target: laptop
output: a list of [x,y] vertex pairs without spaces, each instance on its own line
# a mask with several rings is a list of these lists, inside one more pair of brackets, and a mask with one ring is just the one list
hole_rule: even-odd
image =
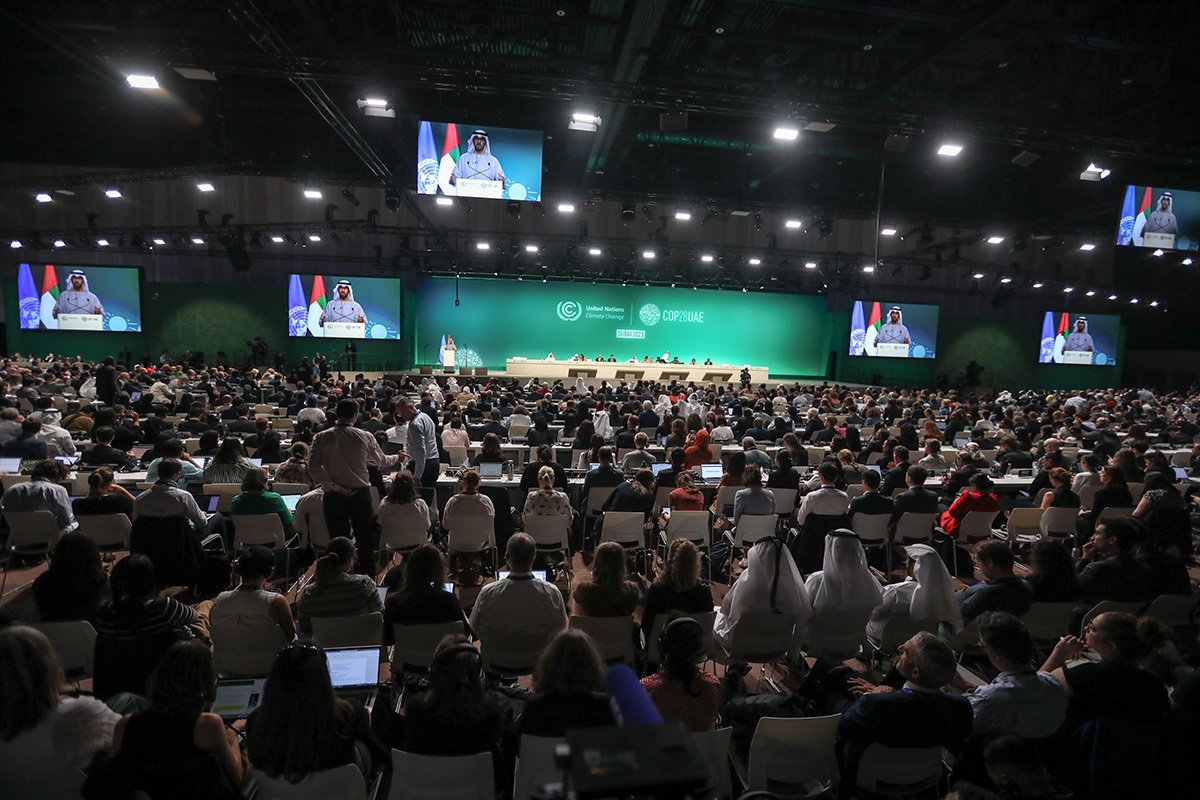
[[202,470],[206,469],[211,458],[210,456],[193,455],[191,457],[193,462]]
[[598,469],[602,465],[598,462],[590,462],[588,467],[589,471]]
[[650,467],[656,480],[662,471],[671,467],[670,462],[659,462],[651,464]]
[[74,456],[60,455],[54,456],[55,460],[69,467],[75,465],[81,457],[77,455]]
[[6,458],[0,458],[0,472],[11,474],[17,474],[20,472],[21,464],[21,459],[5,457]]
[[723,465],[716,463],[706,463],[700,465],[702,480],[706,483],[719,483],[723,474]]
[[143,393],[139,391],[135,391],[130,394],[130,402],[132,403],[136,402],[141,399]]
[[867,469],[872,470],[881,475],[883,474],[883,469],[880,465],[876,464],[870,464],[866,465]]
[[303,495],[291,494],[281,496],[288,510],[294,513],[299,502]]
[[249,461],[256,467],[262,467],[262,458],[250,458]]
[[325,652],[332,685],[338,696],[350,702],[362,704],[368,711],[372,710],[378,691],[381,648],[377,646],[364,647],[326,648]]
[[220,501],[220,495],[203,495],[197,498],[197,503],[201,511],[211,514],[216,513],[218,505]]
[[378,586],[377,589],[378,596],[381,604],[385,603],[388,590],[387,586]]
[[477,465],[481,478],[486,479],[498,479],[503,477],[504,463],[485,462]]
[[152,445],[136,445],[130,448],[130,452],[133,457],[140,460],[144,455],[152,449]]
[[246,678],[244,679],[220,679],[217,683],[215,698],[211,708],[212,712],[218,714],[224,721],[229,722],[244,719],[261,704],[266,678]]
[[[531,570],[531,573],[534,578],[541,581],[546,582],[547,578],[547,570]],[[502,580],[507,578],[511,572],[507,570],[500,570],[498,573],[498,579]]]
[[1178,466],[1173,467],[1175,475],[1179,481],[1184,482],[1189,481],[1190,477],[1186,468]]
[[456,584],[453,581],[443,583],[443,587],[445,591],[450,593],[454,593]]

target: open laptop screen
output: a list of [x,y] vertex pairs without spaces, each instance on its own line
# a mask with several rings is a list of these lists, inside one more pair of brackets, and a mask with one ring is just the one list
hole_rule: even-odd
[[502,477],[503,473],[503,463],[491,462],[485,462],[478,464],[481,479],[482,478],[489,478],[493,479]]
[[4,457],[6,458],[0,458],[0,472],[11,474],[16,474],[20,473],[21,459],[19,458]]
[[266,678],[249,678],[247,679],[223,679],[218,682],[211,710],[226,721],[243,719],[258,707],[261,702]]
[[380,657],[380,648],[376,646],[359,648],[329,648],[325,650],[332,685],[335,689],[357,687],[373,686],[378,685]]
[[662,471],[671,467],[670,462],[659,462],[651,464],[651,469],[655,478],[657,478]]
[[707,482],[716,482],[720,480],[723,474],[723,465],[716,463],[706,463],[700,465],[702,478]]
[[[545,582],[547,578],[547,570],[531,570],[531,574],[534,579]],[[498,576],[500,580],[506,579],[509,575],[511,571],[505,570],[498,571]]]

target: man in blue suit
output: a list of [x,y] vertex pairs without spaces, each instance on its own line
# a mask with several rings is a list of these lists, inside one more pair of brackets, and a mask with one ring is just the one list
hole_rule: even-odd
[[949,683],[956,673],[956,663],[952,649],[932,633],[921,632],[900,646],[894,667],[906,681],[900,690],[886,685],[877,686],[861,679],[852,679],[848,682],[852,692],[861,696],[842,713],[838,728],[838,753],[843,762],[843,773],[848,787],[853,787],[859,761],[868,747],[876,743],[892,748],[957,747],[972,734],[973,715],[970,703],[960,695],[943,693],[941,689]]

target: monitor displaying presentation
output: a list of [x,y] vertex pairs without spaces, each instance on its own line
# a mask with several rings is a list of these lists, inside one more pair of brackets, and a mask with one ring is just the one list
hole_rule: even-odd
[[529,201],[540,201],[542,184],[542,133],[538,131],[506,128],[460,122],[439,122],[421,121],[419,126],[417,157],[417,191],[421,194]]
[[400,339],[400,280],[390,278],[365,278],[332,274],[314,275],[292,274],[289,279],[288,302],[288,336],[354,339]]
[[[815,376],[825,372],[826,298],[816,296],[556,282],[468,279],[455,278],[421,278],[414,357],[415,363],[448,365],[451,358],[456,367],[503,367],[509,359],[569,361],[576,355],[624,364],[658,360],[685,365],[733,366],[734,378],[744,364],[768,368],[771,375]],[[754,320],[759,330],[777,333],[746,334],[746,320]]]
[[848,355],[899,358],[936,358],[936,349],[939,307],[935,305],[883,301],[855,300],[852,309]]
[[61,330],[103,332],[138,332],[142,330],[139,269],[130,267],[105,267],[20,263],[18,271],[18,303],[21,328],[27,330]]
[[1107,315],[1071,313],[1066,311],[1046,311],[1043,317],[1038,362],[1048,364],[1062,364],[1116,366],[1120,320],[1119,316]]
[[1117,245],[1143,247],[1166,250],[1200,250],[1200,192],[1147,186],[1127,185],[1125,192],[1116,240]]

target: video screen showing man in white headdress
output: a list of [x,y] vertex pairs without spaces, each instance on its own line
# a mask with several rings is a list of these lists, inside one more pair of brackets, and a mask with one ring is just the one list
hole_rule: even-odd
[[1094,352],[1094,344],[1093,339],[1088,332],[1088,323],[1086,317],[1080,317],[1076,321],[1074,330],[1067,336],[1063,348],[1064,352],[1073,351],[1077,351]]
[[1159,199],[1158,207],[1151,212],[1142,230],[1143,235],[1154,233],[1174,235],[1178,234],[1178,229],[1176,217],[1173,212],[1173,197],[1171,192],[1164,192]]
[[73,270],[68,277],[68,287],[66,291],[61,292],[53,308],[53,315],[56,319],[61,314],[72,314],[103,315],[103,309],[99,300],[89,289],[86,274],[81,270]]
[[328,301],[320,318],[320,325],[324,326],[326,322],[337,323],[366,323],[365,314],[361,305],[354,300],[352,285],[348,280],[341,280],[336,284],[335,291],[336,295],[335,299]]
[[491,152],[489,135],[483,129],[476,129],[470,137],[470,146],[466,153],[460,156],[449,179],[451,185],[457,185],[458,179],[497,181],[503,187],[506,182],[506,177],[499,161]]
[[910,334],[908,329],[902,322],[902,310],[897,306],[892,306],[888,313],[887,321],[881,327],[876,339],[876,344],[910,344]]

